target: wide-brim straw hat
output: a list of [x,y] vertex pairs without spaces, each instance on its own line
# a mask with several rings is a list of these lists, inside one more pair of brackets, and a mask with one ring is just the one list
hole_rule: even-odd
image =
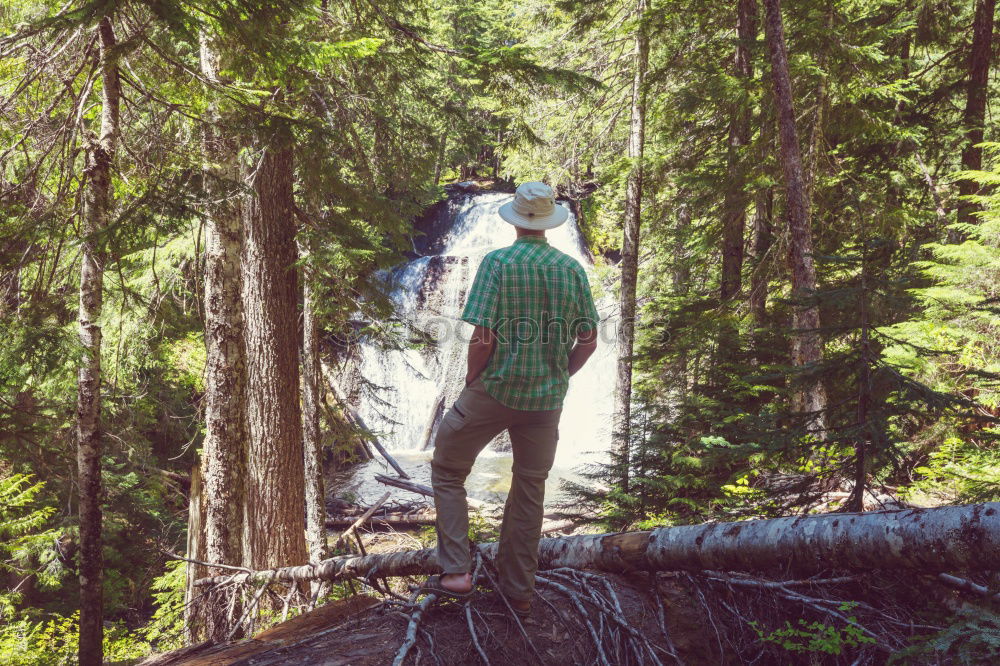
[[522,184],[516,189],[513,201],[500,206],[498,213],[503,220],[517,227],[533,230],[544,230],[558,227],[568,219],[569,211],[566,207],[556,204],[554,193],[551,187],[541,182],[527,182]]

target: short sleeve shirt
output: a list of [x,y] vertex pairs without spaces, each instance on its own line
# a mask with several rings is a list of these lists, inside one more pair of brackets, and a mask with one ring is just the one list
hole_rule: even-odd
[[463,321],[491,329],[496,335],[496,347],[481,378],[488,393],[508,407],[524,410],[548,410],[561,408],[568,386],[568,356],[578,335],[596,328],[599,321],[585,270],[575,259],[551,247],[543,236],[522,236],[512,245],[487,254],[480,266],[468,296],[462,316]]

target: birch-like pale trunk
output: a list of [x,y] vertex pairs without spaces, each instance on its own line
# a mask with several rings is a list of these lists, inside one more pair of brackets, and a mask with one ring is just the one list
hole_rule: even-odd
[[[820,314],[818,305],[801,301],[810,297],[816,290],[817,281],[814,261],[807,193],[792,101],[792,93],[783,25],[779,0],[764,0],[765,14],[765,34],[771,61],[772,84],[785,189],[785,212],[788,222],[788,261],[792,284],[792,296],[801,302],[793,306],[791,355],[793,366],[804,366],[822,361],[822,342],[819,331]],[[810,419],[810,430],[822,436],[825,429],[826,392],[820,380],[807,381],[796,398],[796,408]]]
[[[244,482],[246,475],[246,365],[243,335],[244,319],[241,297],[242,212],[239,171],[237,159],[238,144],[220,124],[218,108],[213,104],[209,112],[211,122],[204,127],[205,170],[206,192],[210,200],[207,208],[205,270],[205,338],[207,358],[205,376],[205,414],[206,434],[203,451],[203,479],[206,497],[206,552],[211,562],[240,566],[244,561],[242,545],[246,505]],[[212,82],[219,83],[219,56],[206,36],[202,36],[201,65],[203,74]]]
[[633,162],[632,170],[627,181],[620,280],[620,319],[617,332],[618,352],[613,429],[614,447],[620,471],[619,483],[623,492],[628,492],[629,482],[631,404],[632,384],[632,358],[634,349],[637,277],[641,219],[641,205],[643,182],[643,162],[645,131],[645,78],[648,65],[648,36],[644,26],[644,13],[647,7],[646,0],[638,0],[636,7],[636,25],[634,38],[633,79],[628,155]]
[[314,306],[314,288],[308,276],[303,275],[303,326],[302,361],[302,418],[305,488],[306,534],[309,551],[309,561],[315,563],[326,558],[327,544],[325,499],[322,458],[322,442],[320,434],[320,389],[321,373],[319,351],[319,335]]
[[[194,464],[191,471],[188,504],[188,514],[186,548],[186,558],[203,562],[209,561],[205,551],[204,524],[204,500],[201,464]],[[184,607],[184,632],[186,644],[194,644],[200,640],[205,628],[204,616],[209,605],[194,602],[198,595],[194,587],[194,581],[209,574],[208,568],[202,565],[188,562],[186,568]]]
[[289,129],[279,125],[259,129],[249,185],[252,191],[244,213],[245,230],[242,285],[248,377],[247,397],[248,453],[247,495],[248,499],[248,538],[244,546],[244,561],[253,569],[292,565],[308,561],[305,534],[304,460],[299,392],[298,327],[295,228],[294,220],[292,135]]
[[[203,131],[205,189],[207,196],[205,233],[206,239],[204,278],[204,334],[206,349],[205,387],[205,438],[202,451],[203,511],[203,549],[208,562],[239,566],[246,561],[243,546],[247,507],[245,480],[247,475],[246,376],[240,266],[242,249],[241,189],[237,156],[238,142],[222,124],[219,106],[216,100],[210,105]],[[219,53],[211,38],[203,34],[201,40],[201,71],[211,83],[221,86]],[[226,613],[206,613],[205,617],[197,618],[204,626],[207,637],[217,640],[224,639],[230,632]],[[212,100],[217,99],[217,93],[211,89],[206,92]]]
[[103,303],[103,274],[106,255],[100,236],[109,221],[112,196],[111,174],[119,136],[120,81],[115,53],[116,39],[110,17],[104,16],[97,25],[99,68],[102,76],[100,137],[88,139],[85,155],[83,206],[81,218],[82,248],[78,322],[79,337],[83,353],[78,373],[76,425],[79,501],[79,542],[80,621],[78,653],[80,665],[89,666],[103,663],[103,610],[102,497],[101,471],[102,437],[100,425],[102,372],[101,361],[102,330],[100,325]]
[[[711,570],[810,574],[836,569],[846,570],[901,569],[929,572],[993,570],[1000,561],[1000,502],[924,509],[858,513],[840,513],[660,528],[648,531],[541,539],[539,546],[539,570],[563,567],[620,572],[643,570]],[[378,576],[414,576],[439,572],[433,548],[393,553],[336,557],[318,564],[239,574],[237,580],[288,582],[362,577],[377,571]],[[195,581],[198,587],[232,581],[231,576],[216,576]],[[479,549],[487,560],[496,557],[497,543],[480,544]]]

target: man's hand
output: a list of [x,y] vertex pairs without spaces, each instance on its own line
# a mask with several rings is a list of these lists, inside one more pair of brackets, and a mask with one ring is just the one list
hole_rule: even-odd
[[577,335],[576,343],[570,353],[568,363],[568,370],[570,377],[581,369],[596,349],[597,345],[597,329],[596,328],[582,332]]
[[467,362],[468,369],[465,382],[468,387],[486,368],[496,344],[496,336],[491,329],[481,326],[475,326],[473,334],[469,344]]

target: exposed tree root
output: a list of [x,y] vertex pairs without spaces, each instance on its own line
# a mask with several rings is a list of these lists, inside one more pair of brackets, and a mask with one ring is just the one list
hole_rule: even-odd
[[[263,608],[272,619],[306,614],[274,627],[248,643],[232,644],[245,657],[252,644],[255,665],[290,663],[325,663],[330,653],[344,654],[345,664],[555,664],[648,665],[745,663],[770,664],[881,664],[917,636],[933,634],[945,624],[948,612],[964,603],[990,601],[996,595],[983,571],[962,578],[949,574],[920,574],[931,586],[914,586],[914,573],[822,571],[811,577],[710,570],[681,572],[638,570],[616,573],[550,565],[537,574],[536,598],[530,619],[522,620],[498,592],[496,573],[483,549],[476,549],[474,580],[478,592],[472,599],[460,601],[413,593],[415,578],[386,575],[378,566],[340,569],[344,575],[333,585],[346,592],[360,584],[382,597],[376,607],[359,606],[364,616],[332,626],[318,625],[312,633],[283,641],[280,650],[259,640],[342,601],[316,608],[317,597],[303,580],[275,572],[235,572],[197,588],[201,594],[192,601],[228,609],[235,636],[255,634],[261,622]],[[393,564],[390,555],[372,562]]]
[[402,666],[410,649],[413,647],[417,639],[417,632],[422,615],[427,608],[437,600],[436,594],[427,594],[419,603],[415,604],[412,612],[410,616],[406,634],[403,643],[400,647],[393,661],[393,666]]
[[[934,633],[946,611],[940,603],[933,609],[926,590],[914,587],[912,576],[893,574],[820,575],[813,578],[775,578],[720,571],[613,574],[557,568],[539,574],[531,618],[523,622],[496,591],[496,574],[488,561],[478,559],[475,580],[478,592],[472,599],[459,601],[414,593],[403,596],[398,582],[393,589],[378,587],[383,599],[373,607],[359,606],[362,614],[333,625],[319,623],[309,632],[285,638],[283,627],[308,621],[309,615],[330,612],[324,607],[275,626],[251,641],[211,649],[220,651],[211,664],[240,663],[252,645],[254,666],[286,663],[321,664],[337,654],[350,664],[547,664],[670,665],[677,664],[884,664],[891,654],[908,645],[913,637]],[[313,599],[279,582],[254,588],[247,583],[234,583],[212,594],[238,595],[244,616],[257,600],[287,603],[290,616],[297,606],[305,611]],[[982,598],[977,588],[986,586],[970,580],[963,590],[944,592],[956,601]],[[240,658],[228,662],[221,657],[228,650],[239,650]],[[274,635],[273,645],[261,640]],[[183,660],[150,663],[187,663]]]

